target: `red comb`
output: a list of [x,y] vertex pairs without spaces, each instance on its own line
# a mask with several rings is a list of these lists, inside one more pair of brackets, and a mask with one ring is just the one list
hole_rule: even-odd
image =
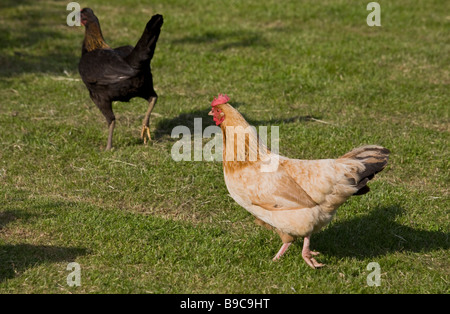
[[214,99],[211,104],[212,107],[222,104],[223,104],[227,103],[230,99],[227,95],[219,94],[217,98],[214,97]]

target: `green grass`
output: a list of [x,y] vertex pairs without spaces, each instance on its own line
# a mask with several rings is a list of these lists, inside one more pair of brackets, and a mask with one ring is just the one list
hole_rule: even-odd
[[[114,151],[104,152],[107,136],[106,121],[90,99],[77,71],[84,29],[65,25],[67,1],[3,0],[0,6],[0,234],[0,293],[441,293],[449,293],[450,270],[449,243],[449,24],[446,1],[381,1],[381,28],[366,25],[366,2],[356,1],[178,1],[82,1],[81,6],[91,6],[101,20],[104,36],[111,46],[135,44],[151,14],[163,13],[165,21],[152,64],[156,91],[160,97],[150,123],[154,142],[144,147],[138,137],[146,106],[145,100],[114,104],[117,119]],[[324,230],[312,237],[312,248],[322,253],[318,260],[328,265],[320,270],[311,270],[301,258],[301,241],[296,242],[280,262],[271,262],[281,243],[277,235],[255,225],[251,216],[228,196],[219,162],[173,162],[169,151],[176,140],[169,136],[176,125],[193,126],[194,117],[203,117],[203,128],[214,123],[206,114],[212,98],[219,93],[229,93],[232,103],[255,125],[280,126],[280,152],[285,156],[306,159],[333,158],[361,144],[380,144],[392,150],[389,166],[372,182],[370,194],[352,198],[340,208],[334,221]],[[70,287],[66,284],[67,264],[74,261],[81,265],[81,287]],[[367,286],[369,262],[378,262],[381,269],[381,286]]]

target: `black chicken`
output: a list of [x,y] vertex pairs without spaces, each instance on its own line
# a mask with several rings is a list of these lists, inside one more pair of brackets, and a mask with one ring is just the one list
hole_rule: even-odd
[[151,140],[149,125],[150,116],[157,100],[157,95],[153,87],[153,80],[150,65],[163,22],[163,16],[158,14],[153,16],[148,23],[140,39],[135,47],[125,46],[112,49],[106,43],[103,37],[98,19],[90,8],[85,8],[81,10],[81,22],[85,27],[85,36],[82,48],[82,54],[79,64],[79,72],[83,81],[90,92],[90,97],[106,118],[109,128],[109,135],[106,150],[110,150],[112,146],[112,140],[115,123],[115,116],[112,109],[112,101],[119,101],[128,102],[131,98],[138,97],[144,98],[150,103],[144,119],[141,133],[141,137],[146,144],[147,138]]

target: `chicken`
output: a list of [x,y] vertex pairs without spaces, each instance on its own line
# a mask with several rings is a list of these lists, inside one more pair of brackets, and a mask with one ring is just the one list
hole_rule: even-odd
[[[357,148],[336,159],[304,160],[288,158],[271,152],[261,141],[240,113],[229,104],[229,97],[219,94],[218,98],[214,98],[210,114],[221,129],[223,137],[223,166],[225,182],[231,197],[240,205],[256,217],[256,223],[276,231],[279,235],[283,243],[273,260],[278,260],[286,251],[295,239],[304,237],[302,253],[302,257],[310,267],[315,268],[324,266],[313,257],[319,253],[310,250],[310,239],[312,234],[319,231],[331,221],[338,207],[353,195],[360,195],[369,192],[367,182],[385,167],[388,161],[389,150],[380,146],[370,145]],[[238,145],[245,147],[245,151],[240,150]]]
[[106,119],[109,127],[109,133],[106,150],[110,150],[112,146],[112,140],[115,123],[115,116],[112,109],[112,101],[128,102],[131,98],[140,97],[148,101],[149,106],[144,118],[141,136],[145,143],[151,139],[149,125],[150,116],[157,100],[157,95],[153,87],[153,80],[150,65],[163,22],[163,15],[154,15],[147,24],[142,36],[134,48],[130,46],[124,46],[113,49],[106,43],[103,37],[98,19],[90,8],[83,8],[80,14],[82,23],[85,27],[85,36],[82,47],[82,54],[79,64],[79,72],[83,81],[88,89],[92,100],[100,110]]

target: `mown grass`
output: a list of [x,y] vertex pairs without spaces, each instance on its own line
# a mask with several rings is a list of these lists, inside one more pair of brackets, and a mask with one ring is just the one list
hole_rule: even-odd
[[[0,293],[393,293],[449,293],[449,103],[449,65],[448,8],[443,1],[379,1],[382,9],[382,27],[367,27],[365,4],[359,1],[181,1],[145,2],[136,0],[80,2],[81,7],[91,6],[100,19],[106,40],[113,46],[135,43],[152,13],[163,13],[165,22],[152,65],[159,100],[151,120],[153,143],[144,147],[138,137],[146,105],[142,100],[116,104],[115,150],[104,153],[107,133],[105,120],[91,101],[76,71],[84,30],[66,25],[66,1],[1,1],[0,44]],[[253,218],[227,195],[220,162],[175,162],[169,155],[176,140],[169,137],[174,126],[186,125],[193,131],[193,118],[203,117],[203,128],[213,124],[207,114],[210,100],[219,93],[229,93],[232,103],[256,126],[280,126],[280,152],[286,156],[307,159],[336,157],[361,144],[381,144],[392,151],[389,165],[371,185],[372,193],[351,199],[340,208],[332,224],[312,238],[312,248],[322,252],[319,260],[327,265],[324,269],[312,271],[301,259],[301,241],[292,246],[281,262],[270,261],[281,245],[278,235],[254,225]],[[75,261],[81,265],[82,286],[68,288],[66,264]],[[368,262],[380,263],[382,284],[378,287],[366,284]]]

